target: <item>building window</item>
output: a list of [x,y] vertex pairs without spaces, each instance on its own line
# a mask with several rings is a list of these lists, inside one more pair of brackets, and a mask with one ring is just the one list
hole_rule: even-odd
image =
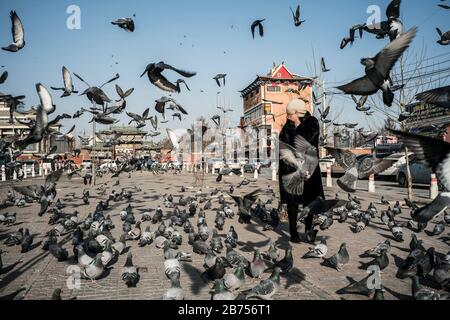
[[279,86],[268,86],[267,89],[268,92],[281,92],[281,87]]
[[259,94],[260,93],[260,89],[259,86],[256,90],[256,94]]

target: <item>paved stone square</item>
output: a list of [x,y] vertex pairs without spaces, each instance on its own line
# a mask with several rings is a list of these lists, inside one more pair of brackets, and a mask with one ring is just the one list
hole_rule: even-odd
[[[8,208],[0,213],[17,211],[17,223],[11,227],[0,226],[0,248],[7,252],[2,256],[4,267],[20,259],[24,261],[7,274],[1,275],[0,296],[7,294],[23,286],[28,287],[24,299],[49,299],[55,288],[62,288],[62,297],[93,300],[138,299],[160,299],[170,284],[164,273],[163,262],[163,251],[152,245],[141,248],[134,241],[127,241],[135,264],[141,268],[141,278],[136,288],[127,288],[120,277],[127,254],[121,255],[103,278],[94,282],[82,280],[80,289],[67,289],[67,268],[75,261],[59,262],[51,255],[41,249],[41,242],[52,227],[48,224],[49,213],[38,218],[38,204],[28,204],[23,208]],[[411,299],[411,280],[396,279],[397,265],[408,255],[411,230],[405,229],[404,243],[396,242],[387,227],[380,220],[381,211],[387,208],[379,202],[382,195],[394,204],[396,200],[402,200],[406,195],[406,190],[398,187],[395,182],[377,181],[377,193],[366,193],[368,181],[359,181],[356,195],[363,200],[362,207],[363,211],[372,201],[378,208],[379,213],[366,230],[357,234],[351,231],[352,219],[342,224],[335,222],[329,231],[319,231],[319,236],[327,238],[329,251],[327,256],[334,254],[342,242],[346,242],[351,262],[340,272],[320,265],[320,259],[300,259],[311,245],[305,244],[294,244],[293,249],[295,267],[287,277],[282,277],[282,286],[275,299],[309,300],[314,299],[368,299],[360,296],[339,296],[334,292],[348,284],[347,276],[359,280],[367,275],[365,270],[359,269],[360,263],[369,261],[358,256],[366,250],[387,239],[391,240],[390,264],[381,274],[386,299]],[[127,174],[120,175],[120,187],[112,187],[116,180],[108,176],[99,179],[98,183],[109,182],[105,195],[101,196],[91,189],[90,205],[82,205],[81,194],[85,187],[80,179],[68,180],[66,176],[62,177],[57,187],[59,197],[74,191],[79,199],[68,203],[63,212],[71,213],[77,210],[82,218],[93,212],[97,203],[102,199],[106,199],[111,189],[140,187],[141,191],[134,191],[131,203],[138,221],[140,209],[155,209],[159,204],[167,211],[162,205],[164,194],[173,194],[176,203],[182,186],[189,189],[183,196],[194,195],[198,188],[192,187],[194,180],[192,173],[154,175],[148,172],[133,172],[130,179]],[[284,222],[276,232],[263,231],[262,225],[254,221],[249,225],[239,225],[236,217],[232,220],[227,219],[224,229],[220,234],[225,237],[230,225],[234,225],[239,236],[238,250],[251,261],[254,249],[267,250],[270,241],[276,241],[282,255],[288,243],[288,225]],[[205,283],[201,277],[204,256],[193,254],[193,263],[183,263],[181,282],[187,300],[210,299],[209,291],[212,284]],[[7,247],[2,243],[9,233],[20,228],[29,228],[34,237],[35,248],[24,254],[20,254],[20,246]],[[433,237],[421,232],[417,237],[423,241],[426,248],[433,246],[437,252],[446,254],[449,249],[449,234],[448,229],[441,236]],[[219,184],[215,181],[216,176],[210,174],[205,177],[205,187],[201,190],[208,194],[216,187],[225,191],[232,185],[236,185],[243,179],[238,176],[225,177],[223,182]],[[274,182],[263,175],[255,182],[235,190],[234,194],[244,194],[259,188],[266,190],[271,187],[278,194],[278,182]],[[118,213],[127,206],[127,201],[112,203],[110,214],[116,226],[112,231],[114,237],[119,238],[123,228]],[[428,188],[414,188],[415,201],[422,203],[429,201]],[[331,199],[337,194],[344,200],[348,195],[337,188],[326,188],[326,196]],[[213,210],[207,211],[207,220],[210,230],[214,227],[215,209],[219,204],[213,200]],[[182,230],[183,240],[182,251],[192,252],[192,248],[187,244],[187,236]],[[4,198],[11,184],[4,183],[0,185],[0,198]],[[67,241],[66,248],[72,255],[71,235],[66,238],[60,237],[60,241]],[[246,277],[245,290],[259,281]],[[397,217],[400,221],[409,216],[409,210],[405,207],[401,216]],[[42,178],[20,182],[24,184],[42,183]],[[441,216],[431,222],[426,230],[432,229]],[[142,229],[151,224],[152,231],[158,227],[148,222],[143,222]],[[260,197],[264,202],[269,196],[264,195]],[[197,217],[191,219],[195,227]],[[231,204],[232,199],[227,196],[227,201]],[[253,175],[245,174],[252,180]]]

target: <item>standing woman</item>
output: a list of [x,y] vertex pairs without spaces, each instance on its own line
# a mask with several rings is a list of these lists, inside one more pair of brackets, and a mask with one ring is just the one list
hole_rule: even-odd
[[[287,165],[284,161],[280,161],[279,166],[280,199],[282,203],[287,204],[291,239],[291,242],[296,243],[302,242],[297,230],[297,222],[299,207],[301,203],[304,208],[319,197],[324,198],[324,194],[320,166],[318,166],[314,172],[304,185],[304,193],[301,195],[294,195],[287,193],[283,186],[282,177],[296,170]],[[319,151],[320,124],[318,120],[308,112],[305,102],[299,99],[294,99],[287,105],[287,121],[280,134],[279,140],[294,147],[294,139],[297,134],[303,137]],[[313,215],[311,214],[305,218],[305,233],[304,242],[314,243],[317,231],[313,230]]]

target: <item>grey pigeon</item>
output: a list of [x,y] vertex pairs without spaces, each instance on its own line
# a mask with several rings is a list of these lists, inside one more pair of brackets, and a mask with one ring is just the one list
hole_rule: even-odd
[[316,148],[311,145],[306,139],[299,135],[296,135],[294,139],[295,149],[288,145],[280,141],[280,159],[293,168],[295,168],[295,172],[282,176],[282,180],[283,186],[288,193],[294,195],[303,195],[303,190],[304,182],[308,180],[310,176],[314,173],[319,163]]
[[127,256],[126,262],[122,271],[121,275],[122,279],[129,288],[132,287],[136,287],[136,286],[139,281],[140,277],[138,267],[133,264],[132,258],[132,254],[130,251]]
[[383,101],[388,106],[392,106],[394,97],[389,81],[390,72],[394,65],[411,43],[417,32],[417,28],[414,28],[409,31],[400,35],[400,36],[390,43],[373,58],[364,58],[360,61],[365,67],[365,75],[361,78],[357,79],[350,83],[337,87],[340,90],[348,94],[367,96],[373,95],[381,89],[383,92]]
[[259,34],[262,38],[264,35],[264,28],[262,22],[266,21],[264,20],[266,19],[262,19],[260,20],[256,20],[252,23],[251,28],[252,36],[254,40],[255,36],[255,29],[258,28],[259,30]]
[[338,271],[341,271],[345,265],[349,262],[349,255],[346,247],[346,243],[342,243],[340,247],[339,252],[329,258],[324,259],[323,264],[330,267],[334,268]]
[[277,293],[280,285],[280,268],[277,267],[273,272],[269,278],[261,281],[261,282],[251,289],[243,292],[247,299],[253,297],[258,298],[264,300],[270,300],[273,296],[273,295]]

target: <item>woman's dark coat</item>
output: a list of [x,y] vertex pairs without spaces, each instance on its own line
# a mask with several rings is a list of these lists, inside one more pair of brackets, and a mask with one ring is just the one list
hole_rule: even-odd
[[[284,190],[281,177],[296,170],[280,160],[279,165],[279,175],[280,195],[282,203],[296,202],[305,206],[314,201],[318,197],[325,198],[323,188],[320,166],[317,167],[317,168],[309,180],[305,182],[303,195],[297,196],[289,194]],[[281,132],[279,137],[280,141],[288,144],[294,147],[294,140],[296,134],[300,135],[308,141],[312,145],[317,148],[319,157],[319,148],[320,126],[318,120],[307,112],[300,125],[296,129],[294,122],[288,120]]]

